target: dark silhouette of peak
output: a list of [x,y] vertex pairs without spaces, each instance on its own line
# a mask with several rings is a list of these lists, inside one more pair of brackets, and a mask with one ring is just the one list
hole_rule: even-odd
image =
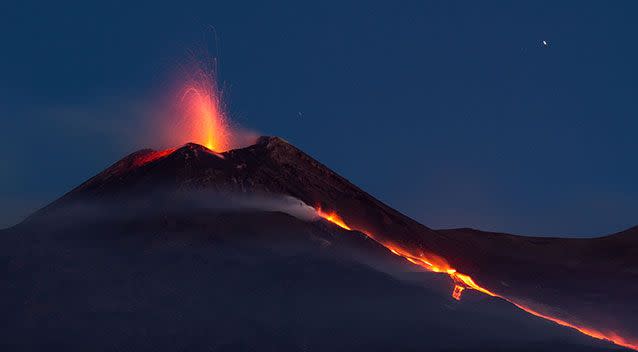
[[290,196],[298,199],[310,206],[330,211],[335,210],[347,218],[354,227],[373,232],[382,240],[406,242],[432,252],[443,252],[443,236],[394,210],[365,192],[318,161],[279,137],[260,137],[255,144],[242,148],[216,153],[199,144],[189,143],[178,148],[161,151],[141,150],[126,157],[92,178],[35,214],[37,216],[79,201],[119,200],[134,195],[144,195],[156,192],[199,191],[248,194],[273,194]]
[[[593,239],[577,239],[528,237],[466,229],[432,230],[386,205],[280,137],[263,136],[250,146],[218,153],[195,143],[160,151],[145,149],[130,154],[31,216],[25,223],[42,221],[59,210],[86,202],[105,202],[123,207],[130,203],[131,198],[146,198],[144,213],[155,211],[161,213],[164,222],[184,227],[228,229],[228,222],[214,220],[207,215],[202,218],[193,214],[175,216],[167,214],[168,204],[173,205],[175,198],[155,196],[187,192],[197,194],[271,195],[292,197],[311,207],[327,212],[336,211],[352,229],[372,235],[376,241],[407,249],[417,257],[425,253],[432,259],[444,261],[459,272],[470,275],[477,283],[502,296],[515,298],[544,313],[601,330],[610,331],[634,338],[638,333],[633,327],[638,326],[636,306],[633,302],[633,293],[638,291],[638,227],[610,236]],[[268,228],[282,222],[266,220],[272,216],[263,216],[249,228]],[[188,204],[180,204],[180,208],[188,208]],[[605,298],[601,305],[599,297]],[[128,212],[137,213],[137,208]]]

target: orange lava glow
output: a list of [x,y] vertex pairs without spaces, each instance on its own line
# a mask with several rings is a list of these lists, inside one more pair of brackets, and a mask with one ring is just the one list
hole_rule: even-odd
[[[585,327],[539,312],[512,299],[495,293],[479,285],[468,275],[460,273],[451,267],[446,260],[437,255],[420,251],[416,255],[410,252],[397,246],[380,241],[373,235],[365,230],[355,229],[357,231],[362,233],[386,247],[391,253],[404,258],[411,263],[419,266],[429,271],[440,273],[444,273],[450,276],[454,282],[454,288],[451,296],[456,300],[460,300],[464,290],[468,289],[472,289],[493,297],[498,297],[512,304],[518,308],[530,314],[550,321],[562,326],[571,328],[583,334],[597,339],[609,341],[620,346],[636,350],[638,350],[638,342],[629,340],[612,331],[604,332],[594,329]],[[354,230],[335,212],[324,212],[317,207],[316,211],[319,216],[326,220],[331,222],[344,229],[349,230]]]
[[154,151],[150,153],[144,155],[137,158],[133,161],[133,166],[138,167],[159,159],[164,157],[170,154],[174,151],[175,151],[175,148],[171,148],[166,150],[158,151]]
[[184,118],[191,124],[190,133],[190,141],[200,144],[216,152],[222,152],[230,149],[230,134],[222,107],[220,95],[212,82],[195,82],[186,87],[181,98],[181,102],[184,107]]
[[462,293],[465,288],[464,286],[459,285],[455,285],[453,291],[452,295],[454,299],[459,300],[460,300],[461,296]]
[[234,145],[234,134],[228,118],[223,92],[217,78],[217,59],[210,59],[206,56],[198,57],[194,56],[187,65],[183,66],[175,83],[177,89],[174,104],[170,113],[169,124],[162,127],[166,136],[166,143],[173,145],[181,145],[189,142],[199,144],[219,153],[232,149]]
[[598,330],[576,325],[568,322],[564,320],[541,313],[531,308],[525,306],[503,296],[497,296],[509,302],[520,309],[530,314],[553,322],[559,325],[574,329],[581,333],[597,339],[609,341],[617,345],[631,349],[638,350],[638,342],[629,340],[612,331],[603,332]]
[[[150,109],[149,130],[154,130],[161,135],[161,141],[155,145],[170,146],[177,146],[192,143],[201,145],[217,153],[221,153],[254,144],[261,135],[232,122],[225,87],[218,78],[218,61],[205,50],[201,52],[193,51],[191,56],[184,65],[180,65],[171,84],[174,88],[170,90],[169,95],[162,97],[160,103]],[[157,137],[152,142],[157,143]]]
[[343,220],[336,214],[336,212],[327,213],[323,212],[320,208],[317,208],[316,211],[319,216],[347,230],[352,230],[351,228],[347,226]]

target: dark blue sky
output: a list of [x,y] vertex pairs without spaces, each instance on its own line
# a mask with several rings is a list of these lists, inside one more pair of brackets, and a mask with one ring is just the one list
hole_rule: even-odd
[[442,1],[391,2],[383,1],[256,4],[237,1],[189,3],[156,1],[136,4],[22,3],[0,5],[0,119],[0,226],[10,225],[34,209],[49,202],[129,152],[153,143],[142,137],[149,111],[191,49],[203,44],[207,26],[214,26],[219,36],[220,75],[227,88],[231,115],[241,124],[265,134],[282,136],[390,205],[431,227],[469,226],[489,230],[542,235],[591,235],[608,233],[638,224],[638,70],[637,23],[638,4],[634,1],[514,2]]

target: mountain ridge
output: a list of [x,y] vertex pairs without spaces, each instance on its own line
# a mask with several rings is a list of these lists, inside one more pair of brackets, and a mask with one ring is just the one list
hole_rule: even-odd
[[[626,305],[632,300],[631,292],[637,288],[638,264],[636,260],[635,228],[596,239],[568,239],[527,237],[469,229],[433,230],[402,214],[364,191],[307,154],[279,137],[261,137],[252,145],[219,154],[193,142],[177,148],[158,151],[143,149],[130,154],[80,185],[27,219],[33,221],[59,208],[86,200],[109,200],[124,203],[133,195],[147,195],[156,192],[193,192],[210,191],[229,194],[265,194],[290,196],[313,208],[328,212],[334,211],[352,227],[389,247],[397,247],[417,258],[426,253],[430,260],[448,264],[459,272],[470,275],[477,283],[501,295],[513,297],[542,312],[601,330],[621,331],[628,336],[638,335],[630,326],[636,326],[635,309]],[[626,287],[622,290],[606,289],[608,285]],[[602,303],[590,297],[607,297]],[[606,319],[599,319],[602,311]]]

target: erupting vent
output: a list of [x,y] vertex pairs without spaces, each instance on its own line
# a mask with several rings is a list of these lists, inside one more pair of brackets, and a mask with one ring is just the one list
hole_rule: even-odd
[[191,123],[191,136],[190,140],[205,146],[210,149],[217,152],[222,152],[230,149],[230,141],[231,135],[228,128],[225,114],[222,108],[221,93],[216,87],[214,80],[212,78],[206,79],[206,76],[202,75],[204,82],[195,81],[188,85],[184,91],[181,100],[184,111],[184,118]]
[[216,152],[220,153],[234,148],[241,143],[237,142],[235,134],[231,126],[226,107],[224,94],[217,77],[216,60],[198,60],[194,57],[191,63],[184,68],[174,84],[178,87],[170,101],[170,112],[167,117],[168,121],[162,124],[164,143],[174,146],[189,143],[196,143]]

